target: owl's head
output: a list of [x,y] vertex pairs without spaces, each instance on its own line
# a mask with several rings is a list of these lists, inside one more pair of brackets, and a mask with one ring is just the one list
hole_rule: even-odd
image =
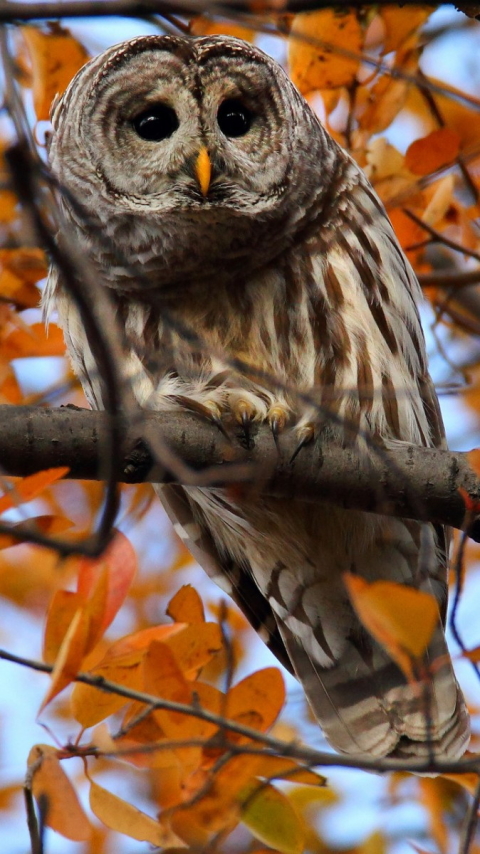
[[113,47],[84,66],[52,109],[53,132],[49,150],[52,168],[62,184],[114,233],[134,224],[139,245],[161,234],[164,253],[168,253],[169,237],[174,235],[175,253],[191,248],[192,235],[206,239],[209,253],[221,258],[248,254],[277,221],[287,233],[286,224],[299,218],[298,212],[310,192],[318,195],[322,171],[331,152],[320,124],[279,65],[260,50],[244,42],[226,37],[187,38],[167,36],[147,36]]

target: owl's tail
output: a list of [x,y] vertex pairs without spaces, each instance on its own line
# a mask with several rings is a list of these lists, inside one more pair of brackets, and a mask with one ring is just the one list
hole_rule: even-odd
[[429,672],[428,681],[409,684],[401,671],[381,647],[365,635],[363,643],[348,641],[340,658],[331,668],[325,668],[318,665],[284,623],[279,628],[297,676],[303,687],[313,711],[330,743],[339,751],[350,754],[368,754],[380,757],[405,758],[434,756],[453,759],[460,757],[467,747],[470,735],[469,720],[462,693],[455,678],[442,629],[438,628],[428,650]]

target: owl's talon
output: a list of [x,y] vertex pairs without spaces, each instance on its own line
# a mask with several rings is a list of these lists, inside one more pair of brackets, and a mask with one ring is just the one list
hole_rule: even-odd
[[231,443],[231,439],[221,419],[221,410],[216,402],[207,400],[204,404],[198,401],[181,395],[174,395],[172,398],[184,408],[202,416],[215,425],[226,439]]
[[298,431],[299,441],[295,450],[290,459],[290,463],[293,463],[299,453],[304,447],[312,442],[315,436],[315,427],[313,423],[308,423],[303,425]]
[[277,443],[279,435],[283,432],[287,423],[288,415],[285,409],[279,405],[275,405],[269,411],[267,417],[273,436],[275,443]]

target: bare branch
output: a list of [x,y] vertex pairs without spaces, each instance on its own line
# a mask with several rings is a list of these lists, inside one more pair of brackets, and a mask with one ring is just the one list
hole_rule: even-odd
[[[466,507],[458,489],[462,489],[476,502],[480,497],[480,480],[471,467],[466,453],[404,445],[389,449],[373,445],[368,450],[360,451],[333,440],[330,427],[321,430],[316,441],[307,446],[291,462],[298,440],[293,430],[286,430],[275,444],[269,427],[259,424],[247,449],[241,426],[225,421],[227,436],[205,419],[191,412],[163,413],[138,410],[138,417],[119,416],[119,432],[123,438],[118,450],[118,480],[125,482],[171,482],[175,479],[167,467],[151,455],[149,437],[160,436],[162,441],[184,464],[184,485],[219,486],[238,484],[266,495],[300,499],[306,502],[327,501],[342,507],[463,527]],[[30,407],[0,406],[0,458],[5,474],[24,476],[48,467],[68,465],[71,478],[100,479],[103,450],[109,439],[109,414],[102,412],[67,408],[49,409]],[[476,540],[480,539],[480,522],[474,521],[468,532]]]

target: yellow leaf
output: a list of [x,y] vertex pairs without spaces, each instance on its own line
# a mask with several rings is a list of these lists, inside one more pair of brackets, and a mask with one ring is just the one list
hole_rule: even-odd
[[439,620],[438,604],[431,594],[388,581],[367,582],[358,576],[346,573],[343,576],[349,596],[360,620],[367,629],[404,671],[408,677],[411,670],[410,659],[421,659],[426,650]]
[[[358,117],[360,130],[365,130],[371,135],[384,131],[391,123],[405,104],[410,84],[407,80],[385,74],[378,79],[369,92],[368,99]],[[417,70],[418,62],[418,50],[414,47],[407,47],[398,53],[394,68],[411,75]]]
[[415,141],[408,148],[405,155],[405,165],[414,175],[427,175],[455,160],[459,152],[460,146],[460,137],[453,129],[442,127]]
[[50,32],[44,32],[37,28],[29,25],[21,27],[21,32],[26,42],[32,61],[34,107],[38,120],[48,120],[51,104],[55,96],[63,94],[68,84],[76,73],[88,61],[88,55],[85,49],[69,32],[57,23],[50,25]]
[[0,514],[11,508],[32,500],[42,493],[45,489],[67,474],[70,469],[67,467],[58,467],[45,470],[26,477],[15,482],[13,489],[0,498]]
[[70,781],[61,767],[56,751],[52,746],[39,744],[33,747],[28,758],[29,771],[32,775],[32,781],[31,786],[33,794],[40,806],[45,817],[45,823],[63,836],[74,841],[84,841],[89,839],[91,834],[91,827]]
[[[452,202],[453,195],[455,184],[455,178],[453,174],[449,174],[438,180],[429,189],[433,190],[432,196],[422,215],[422,220],[428,224],[433,226],[439,223],[444,217]],[[425,239],[426,233],[424,230],[423,235],[423,239]]]
[[286,795],[269,784],[253,784],[249,794],[242,793],[243,806],[241,813],[241,820],[258,840],[285,854],[303,854],[305,838],[305,830],[303,822]]
[[294,17],[288,42],[288,62],[291,79],[303,94],[316,89],[329,89],[350,85],[355,78],[360,62],[360,56],[345,55],[344,51],[355,54],[361,53],[363,41],[362,29],[354,11],[329,10],[301,13]]
[[90,795],[90,806],[93,812],[105,825],[111,829],[124,834],[140,842],[144,841],[161,848],[182,848],[187,847],[173,832],[169,831],[157,821],[139,810],[134,806],[108,791],[91,780]]

